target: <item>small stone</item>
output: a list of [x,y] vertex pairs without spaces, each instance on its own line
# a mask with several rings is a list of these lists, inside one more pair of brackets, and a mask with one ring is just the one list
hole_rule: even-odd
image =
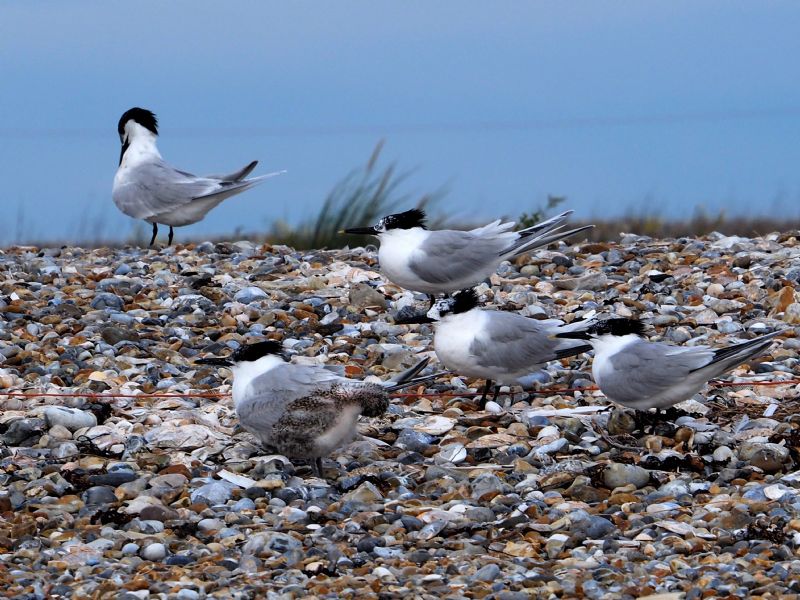
[[800,303],[793,303],[788,305],[784,312],[783,317],[783,321],[790,324],[800,324]]
[[112,346],[124,341],[138,342],[140,338],[139,334],[134,329],[130,329],[112,326],[102,328],[101,335],[102,339],[107,343]]
[[647,470],[635,465],[616,463],[612,463],[607,466],[603,472],[603,479],[605,484],[609,489],[613,489],[627,485],[632,483],[637,489],[643,487],[649,483],[650,479],[650,474]]
[[774,473],[782,470],[790,455],[788,448],[777,444],[771,443],[746,442],[740,447],[739,454],[740,459],[745,460],[752,466],[756,467],[768,473]]
[[151,543],[142,549],[141,556],[145,559],[151,561],[158,561],[162,560],[166,557],[167,551],[165,545],[161,543]]
[[549,559],[556,559],[561,553],[565,549],[566,545],[569,540],[569,536],[561,533],[557,533],[550,536],[545,544],[545,550]]
[[98,505],[114,503],[118,501],[116,496],[112,487],[106,486],[94,486],[89,488],[84,492],[83,499],[87,505]]
[[91,307],[94,309],[103,309],[122,310],[124,306],[124,300],[115,294],[106,292],[102,292],[95,295],[95,296],[91,303]]
[[13,420],[8,424],[5,432],[0,436],[0,440],[8,446],[19,446],[25,444],[31,445],[39,439],[44,431],[45,423],[44,419],[29,418]]
[[729,462],[733,457],[734,459],[734,454],[732,450],[726,446],[718,446],[714,451],[712,455],[714,461],[719,462]]
[[218,519],[207,518],[199,521],[197,525],[199,530],[208,533],[208,532],[217,531],[223,528],[225,524],[222,520]]
[[631,433],[636,430],[637,424],[633,412],[616,406],[612,410],[609,416],[606,428],[611,435],[617,436]]
[[232,491],[236,486],[227,482],[219,481],[215,481],[205,484],[191,492],[190,496],[192,503],[204,503],[210,506],[215,506],[224,504],[232,497]]
[[385,297],[379,292],[368,285],[363,283],[358,283],[350,290],[349,297],[349,304],[358,308],[376,308],[385,309],[387,305]]
[[234,295],[234,300],[243,304],[249,304],[255,301],[268,297],[267,293],[260,288],[251,286],[242,289]]
[[435,440],[434,436],[410,428],[402,430],[395,442],[396,446],[415,452],[424,453],[431,445]]
[[53,427],[59,425],[72,432],[74,432],[80,429],[93,427],[97,425],[97,417],[91,412],[85,411],[75,408],[71,408],[56,406],[48,406],[44,411],[44,417],[49,427]]
[[121,552],[126,555],[135,555],[139,553],[140,548],[136,543],[128,542],[121,548]]
[[375,485],[369,482],[364,482],[356,489],[342,496],[342,501],[347,502],[354,502],[364,504],[372,504],[378,502],[383,499],[383,496],[375,486]]
[[471,578],[473,581],[492,582],[498,579],[501,574],[501,569],[497,564],[491,563],[480,568]]

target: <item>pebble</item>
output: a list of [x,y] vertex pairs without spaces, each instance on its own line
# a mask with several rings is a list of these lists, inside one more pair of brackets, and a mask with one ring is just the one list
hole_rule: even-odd
[[[426,303],[424,296],[398,290],[375,271],[375,249],[308,251],[250,243],[210,242],[162,249],[7,248],[0,255],[0,385],[5,390],[74,391],[76,398],[0,397],[0,534],[7,594],[20,597],[105,597],[111,584],[121,598],[286,597],[400,597],[422,589],[431,597],[512,599],[532,597],[632,598],[656,594],[780,597],[797,595],[797,545],[800,541],[800,476],[790,448],[798,447],[797,385],[706,388],[686,406],[692,417],[652,419],[612,406],[598,392],[535,392],[539,389],[591,386],[591,354],[542,366],[481,411],[469,393],[484,383],[454,372],[426,385],[427,395],[394,399],[386,414],[359,423],[360,438],[325,458],[326,481],[310,476],[307,464],[271,454],[238,425],[229,397],[205,398],[204,392],[230,392],[230,371],[194,364],[195,357],[225,353],[262,336],[282,341],[287,353],[349,376],[385,379],[432,352],[432,326],[397,324],[399,313],[417,314]],[[598,313],[636,314],[646,321],[651,339],[721,347],[780,327],[786,330],[764,358],[736,369],[730,378],[789,379],[799,368],[797,237],[786,234],[749,238],[720,235],[663,240],[633,235],[604,243],[574,244],[502,264],[503,275],[477,287],[488,304],[534,318],[580,319]],[[182,397],[147,397],[154,392],[187,394]]]
[[74,408],[49,406],[45,408],[44,415],[46,421],[49,427],[61,426],[72,432],[74,432],[80,429],[94,427],[97,423],[97,418],[93,413]]
[[144,547],[141,552],[142,559],[143,558],[150,561],[159,561],[165,558],[167,553],[166,546],[162,543],[152,543]]
[[629,485],[633,485],[636,489],[641,488],[648,484],[650,480],[650,473],[645,469],[636,465],[615,463],[610,463],[603,472],[603,481],[608,488],[613,489]]

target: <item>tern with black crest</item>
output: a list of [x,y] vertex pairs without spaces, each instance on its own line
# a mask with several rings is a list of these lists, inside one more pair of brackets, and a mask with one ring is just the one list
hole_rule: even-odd
[[426,226],[426,215],[421,209],[412,209],[405,212],[389,215],[379,220],[375,226],[348,228],[345,233],[377,236],[380,241],[379,258],[380,271],[392,282],[406,289],[424,293],[431,297],[431,306],[436,295],[452,293],[478,284],[494,273],[502,262],[529,251],[569,237],[594,226],[586,226],[564,231],[563,226],[572,211],[566,212],[519,231],[511,231],[516,223],[497,220],[482,227],[467,231],[453,230],[429,230]]
[[587,340],[594,347],[593,377],[600,390],[611,400],[621,405],[640,410],[666,408],[691,398],[710,380],[718,377],[753,358],[764,353],[770,348],[773,338],[781,334],[780,330],[726,347],[716,349],[705,346],[675,346],[661,342],[650,342],[643,338],[644,324],[634,319],[613,318],[594,322],[583,328],[556,334],[560,338]]
[[592,346],[580,341],[555,339],[554,335],[571,327],[556,319],[538,320],[509,312],[478,308],[478,296],[472,289],[459,291],[451,297],[437,300],[427,314],[435,323],[434,348],[437,356],[446,368],[460,375],[485,379],[486,383],[481,401],[485,402],[488,391],[495,382],[495,400],[501,384],[515,385],[518,379],[540,368],[548,362],[590,351]]
[[155,114],[148,110],[136,107],[125,112],[117,123],[121,146],[120,162],[114,179],[112,197],[117,207],[125,214],[136,219],[142,219],[152,224],[151,247],[155,241],[159,224],[170,226],[168,244],[173,243],[173,227],[189,225],[201,221],[208,212],[228,197],[238,194],[279,173],[273,173],[247,179],[259,161],[253,161],[237,171],[224,175],[197,176],[173,167],[163,160],[157,147],[158,124]]
[[242,426],[256,436],[261,442],[288,457],[312,461],[316,474],[322,477],[322,459],[337,448],[353,440],[356,435],[356,426],[359,416],[374,417],[381,415],[389,405],[389,392],[430,380],[439,375],[417,376],[427,365],[428,359],[422,360],[392,381],[376,384],[342,377],[323,367],[293,364],[284,357],[281,344],[272,340],[241,346],[228,357],[200,358],[197,363],[230,367],[233,374],[232,395],[235,409]]

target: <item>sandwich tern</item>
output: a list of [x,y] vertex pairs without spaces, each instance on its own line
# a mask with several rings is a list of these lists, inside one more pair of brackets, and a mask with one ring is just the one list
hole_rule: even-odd
[[676,346],[661,342],[650,342],[643,338],[644,325],[637,319],[613,318],[597,321],[581,329],[555,334],[560,338],[587,340],[595,350],[592,371],[595,383],[609,399],[621,405],[640,410],[666,408],[691,398],[710,380],[716,378],[769,349],[773,338],[781,334],[781,330],[719,349],[702,346]]
[[556,319],[538,320],[509,312],[478,308],[478,297],[474,290],[467,289],[435,302],[426,315],[435,322],[434,347],[437,357],[447,369],[462,375],[486,379],[481,400],[484,404],[488,391],[494,381],[494,399],[498,398],[499,384],[516,384],[519,378],[536,370],[548,362],[590,351],[592,346],[581,341],[556,339],[554,335],[571,327]]
[[342,377],[323,367],[292,364],[283,356],[281,343],[273,341],[263,341],[241,346],[226,358],[215,357],[197,359],[196,363],[229,367],[233,374],[232,395],[235,409],[242,426],[256,436],[261,442],[288,457],[311,460],[315,474],[322,477],[322,457],[329,455],[333,450],[353,440],[356,435],[356,424],[359,416],[375,417],[381,415],[389,405],[389,392],[430,380],[440,375],[417,376],[427,365],[429,359],[423,359],[392,381],[376,384]]
[[392,282],[406,289],[428,294],[432,307],[436,294],[447,294],[476,285],[494,273],[500,263],[518,255],[563,239],[589,229],[592,225],[561,231],[563,225],[572,211],[566,212],[519,231],[510,231],[516,223],[497,220],[482,227],[467,231],[453,230],[428,230],[425,223],[427,215],[420,209],[412,209],[402,213],[387,215],[373,226],[344,229],[346,233],[377,236],[380,241],[379,258],[380,271]]
[[148,110],[136,107],[125,112],[119,120],[118,128],[121,144],[120,162],[113,183],[112,198],[117,207],[125,214],[152,224],[151,247],[155,241],[159,224],[169,225],[168,245],[173,241],[173,227],[188,225],[202,220],[208,212],[228,197],[241,193],[267,178],[281,173],[277,172],[248,179],[246,178],[259,162],[253,161],[238,171],[224,175],[197,176],[174,168],[163,160],[157,148],[158,124],[155,114]]

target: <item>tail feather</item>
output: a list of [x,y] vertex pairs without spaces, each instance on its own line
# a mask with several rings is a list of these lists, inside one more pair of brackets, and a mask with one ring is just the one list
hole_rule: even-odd
[[512,257],[537,248],[546,246],[552,243],[569,237],[586,230],[593,228],[594,224],[564,231],[548,231],[537,237],[521,239],[516,242],[501,252],[499,256]]
[[242,180],[254,170],[258,163],[258,160],[255,160],[250,163],[241,169],[232,173],[222,175],[218,174],[205,176],[208,178],[213,179],[218,179],[224,182],[238,182]]
[[389,392],[396,391],[422,383],[435,379],[447,373],[446,370],[429,375],[417,377],[404,382],[391,385],[385,388]]
[[714,352],[714,357],[711,362],[700,368],[705,369],[712,365],[724,366],[724,372],[731,368],[765,352],[771,345],[773,338],[784,332],[781,329],[762,336],[723,348],[719,349]]
[[425,357],[419,361],[414,365],[396,377],[391,383],[399,384],[411,380],[427,366],[430,361],[430,357]]
[[216,197],[220,197],[225,198],[245,191],[266,179],[285,173],[285,171],[280,171],[240,181],[229,182],[223,181],[220,188],[214,192],[203,196],[199,196],[193,200],[206,199],[210,199]]
[[527,228],[520,230],[517,232],[522,237],[529,237],[536,234],[552,230],[564,224],[568,218],[574,211],[569,210],[543,221],[537,223]]

